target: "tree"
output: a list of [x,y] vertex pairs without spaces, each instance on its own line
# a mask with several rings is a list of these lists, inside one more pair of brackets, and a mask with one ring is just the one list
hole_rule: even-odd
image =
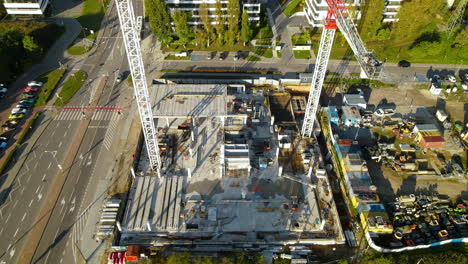
[[455,38],[455,43],[461,45],[468,45],[468,27],[464,27],[460,32],[459,31]]
[[150,26],[151,30],[156,36],[161,43],[165,44],[169,44],[173,40],[172,35],[171,22],[171,18],[168,10],[164,0],[145,0],[145,6],[146,14],[149,18]]
[[222,5],[220,1],[218,0],[217,0],[215,4],[216,25],[215,27],[217,36],[217,44],[221,46],[224,44],[225,26],[225,20],[224,13],[222,9]]
[[200,12],[199,10],[200,19],[201,19],[205,30],[207,35],[207,46],[209,46],[212,39],[213,40],[214,38],[214,30],[209,17],[209,12],[208,8],[209,8],[208,4],[205,2],[203,2],[200,6]]
[[228,39],[227,39],[230,45],[234,45],[237,40],[238,40],[239,30],[239,18],[240,14],[239,1],[237,0],[229,0],[228,3],[227,11],[228,19],[228,36],[227,34]]
[[195,40],[198,46],[199,45],[203,47],[205,47],[210,44],[208,44],[209,40],[208,33],[204,30],[200,28],[197,27],[195,30]]
[[369,40],[375,37],[379,28],[381,27],[382,13],[385,5],[384,0],[373,0],[371,1],[366,1],[364,8],[365,10],[363,17],[360,22],[361,26],[360,31],[360,35],[364,41]]
[[167,264],[191,264],[191,257],[189,253],[173,253],[167,260]]
[[34,58],[35,58],[39,57],[42,53],[43,51],[42,47],[38,45],[32,36],[26,35],[23,39],[22,41],[23,47],[28,54]]
[[241,38],[244,43],[244,45],[251,40],[253,31],[252,32],[251,26],[249,20],[249,16],[247,12],[245,10],[242,14],[241,33]]
[[176,10],[173,14],[173,18],[176,30],[176,33],[179,39],[179,43],[183,45],[185,47],[189,42],[193,36],[193,30],[189,24],[188,23],[188,14],[185,12],[180,11]]

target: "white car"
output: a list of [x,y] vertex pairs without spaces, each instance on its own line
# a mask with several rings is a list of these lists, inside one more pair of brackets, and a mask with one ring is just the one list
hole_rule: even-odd
[[7,88],[3,87],[0,88],[0,93],[5,93],[9,90]]
[[13,108],[11,112],[13,114],[25,114],[27,111],[27,109],[23,108],[15,107],[17,108]]
[[42,87],[43,85],[43,83],[39,81],[30,81],[29,83],[28,81],[28,86],[37,86]]
[[448,75],[447,78],[450,82],[455,83],[456,81],[456,80],[455,76],[452,75]]
[[463,90],[468,90],[468,84],[465,82],[464,81],[461,85]]

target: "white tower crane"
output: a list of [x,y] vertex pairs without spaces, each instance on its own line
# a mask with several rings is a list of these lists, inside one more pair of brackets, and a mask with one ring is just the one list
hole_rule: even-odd
[[350,46],[362,70],[361,74],[366,78],[375,79],[379,77],[382,69],[382,63],[373,56],[371,52],[367,50],[354,25],[347,17],[347,9],[343,0],[326,0],[329,7],[326,18],[324,22],[324,27],[321,38],[320,46],[318,52],[309,95],[302,128],[302,136],[307,137],[311,137],[313,130],[316,115],[319,104],[319,100],[325,76],[333,42],[336,29],[339,28]]
[[466,9],[467,0],[460,0],[460,1],[454,12],[452,14],[448,22],[447,30],[449,33],[449,35],[451,35],[453,30],[457,24],[459,24],[463,18],[465,7]]
[[154,123],[151,104],[148,90],[143,61],[140,44],[140,40],[138,26],[133,9],[133,6],[130,0],[116,0],[117,10],[128,60],[132,78],[136,100],[141,121],[151,169],[156,171],[159,177],[160,175],[161,162],[157,137],[157,132]]

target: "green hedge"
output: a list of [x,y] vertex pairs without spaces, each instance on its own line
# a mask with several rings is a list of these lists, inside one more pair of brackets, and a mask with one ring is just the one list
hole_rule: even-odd
[[74,73],[67,79],[67,80],[64,84],[57,98],[54,103],[55,106],[62,106],[66,104],[82,86],[87,78],[87,74],[85,72],[79,71]]
[[247,61],[261,61],[261,57],[260,59],[259,57],[250,55],[250,56],[247,57]]
[[13,149],[9,152],[6,158],[0,168],[0,174],[4,174],[3,173],[9,164],[16,151],[17,147],[18,146],[14,145]]
[[39,116],[42,112],[43,111],[39,111],[35,113],[33,117],[28,123],[17,140],[16,143],[17,145],[21,145],[23,143],[24,139],[28,133],[30,129],[34,126],[35,122]]

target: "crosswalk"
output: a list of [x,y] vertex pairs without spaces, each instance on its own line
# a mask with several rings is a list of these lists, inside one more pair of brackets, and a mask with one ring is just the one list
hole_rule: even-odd
[[111,145],[113,136],[114,136],[116,129],[117,124],[117,120],[111,120],[111,122],[109,124],[109,128],[106,133],[104,140],[104,145],[107,150],[110,150]]
[[[91,120],[119,120],[121,117],[121,113],[120,111],[110,110],[105,109],[103,110],[95,110],[92,115]],[[83,111],[79,110],[62,110],[55,119],[56,120],[70,121],[73,120],[82,120],[83,118]]]

